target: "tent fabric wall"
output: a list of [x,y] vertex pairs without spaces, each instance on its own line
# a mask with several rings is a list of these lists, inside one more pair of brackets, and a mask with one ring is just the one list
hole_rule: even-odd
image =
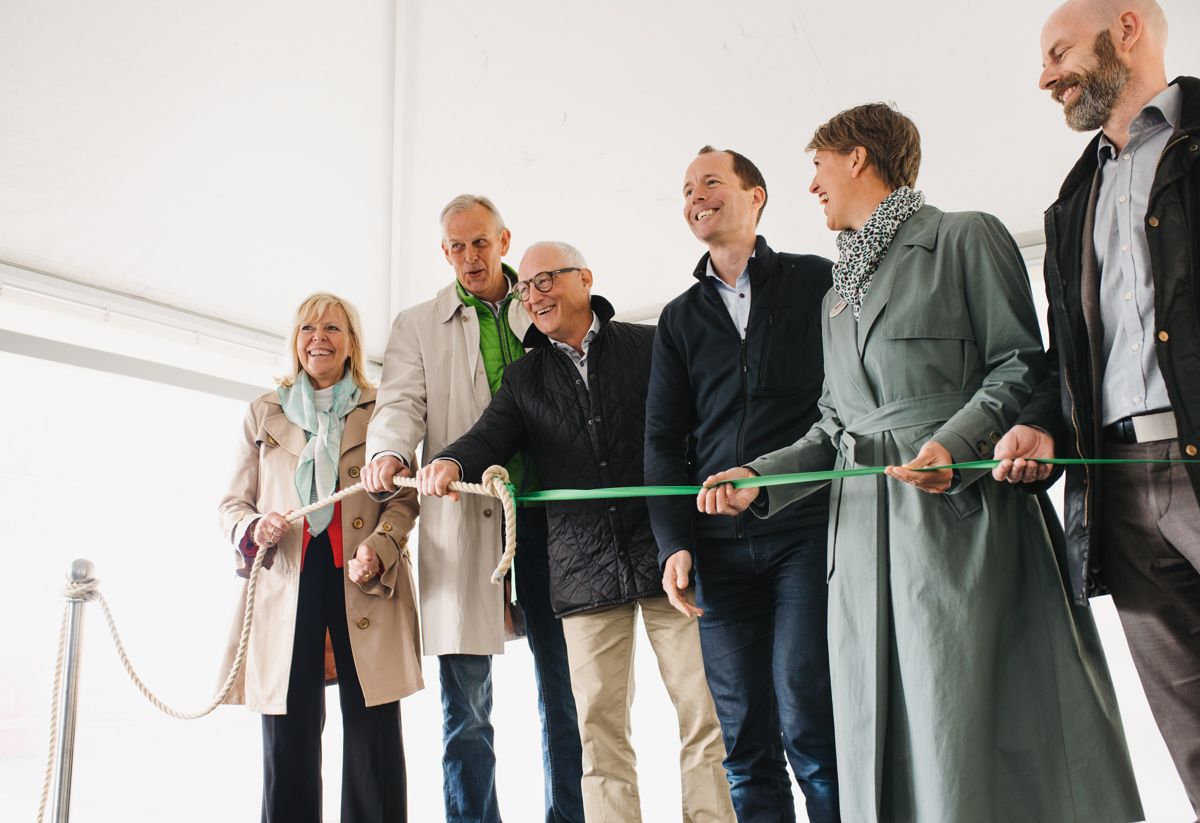
[[[1041,214],[1087,137],[1066,130],[1058,107],[1037,89],[1039,26],[1053,3],[1037,0],[984,5],[938,0],[904,4],[873,0],[850,7],[793,0],[745,3],[615,0],[597,7],[528,0],[516,6],[474,1],[365,0],[336,6],[311,0],[166,4],[142,0],[7,0],[0,11],[0,260],[281,335],[296,301],[318,288],[339,291],[363,309],[370,351],[382,351],[393,312],[430,297],[451,276],[438,245],[437,212],[463,190],[490,194],[515,233],[511,263],[530,242],[550,237],[570,240],[583,251],[619,311],[665,302],[685,287],[701,248],[680,220],[682,172],[700,144],[735,147],[757,160],[772,192],[761,228],[776,248],[834,254],[833,239],[807,189],[812,167],[802,150],[814,128],[841,108],[872,100],[892,100],[922,128],[925,158],[919,185],[940,208],[992,211],[1020,236],[1040,232]],[[1168,71],[1200,75],[1200,3],[1163,0],[1171,26]]]
[[208,0],[203,3],[161,3],[139,0],[91,3],[80,0],[6,0],[0,12],[0,260],[279,333],[290,323],[289,312],[308,292],[334,289],[361,306],[381,348],[388,317],[395,7],[389,0],[359,0],[353,3]]

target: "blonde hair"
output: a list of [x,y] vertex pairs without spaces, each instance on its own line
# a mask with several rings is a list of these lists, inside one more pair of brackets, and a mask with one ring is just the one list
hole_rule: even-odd
[[367,377],[360,330],[361,322],[356,308],[348,302],[330,293],[317,293],[308,297],[297,307],[288,341],[291,363],[290,374],[279,380],[280,386],[291,387],[302,369],[296,349],[297,338],[301,326],[320,317],[329,309],[336,309],[343,317],[349,338],[349,351],[347,357],[347,364],[355,384],[361,389],[371,388],[372,384]]

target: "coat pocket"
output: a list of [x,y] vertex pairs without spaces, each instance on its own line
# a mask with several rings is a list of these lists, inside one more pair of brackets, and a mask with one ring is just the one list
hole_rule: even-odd
[[[902,462],[906,463],[915,458],[920,450],[933,436],[944,423],[932,423],[893,431],[893,436],[898,447]],[[938,495],[941,501],[953,511],[960,521],[982,511],[982,493],[978,483],[974,483],[955,493],[945,493]],[[928,494],[923,491],[919,494]]]

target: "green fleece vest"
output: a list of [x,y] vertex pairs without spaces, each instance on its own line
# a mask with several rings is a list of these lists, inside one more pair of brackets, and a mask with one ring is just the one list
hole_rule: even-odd
[[[508,311],[513,297],[510,293],[500,302],[498,314],[494,314],[487,304],[465,290],[461,283],[456,283],[458,295],[464,305],[475,310],[479,321],[481,355],[485,368],[491,394],[495,395],[501,384],[504,368],[524,354],[524,348],[521,341],[509,326]],[[506,465],[510,480],[520,494],[537,490],[536,473],[523,452],[519,450]],[[517,273],[507,265],[503,264],[504,273],[510,284],[517,281]]]

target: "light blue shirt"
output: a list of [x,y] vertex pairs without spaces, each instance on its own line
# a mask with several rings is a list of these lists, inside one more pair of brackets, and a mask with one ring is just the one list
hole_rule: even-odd
[[1130,123],[1130,141],[1118,155],[1114,145],[1102,134],[1097,151],[1101,173],[1093,239],[1100,276],[1100,311],[1103,330],[1103,350],[1106,360],[1102,384],[1102,426],[1124,418],[1169,409],[1170,402],[1156,356],[1154,294],[1151,261],[1145,230],[1148,202],[1158,163],[1181,114],[1181,89],[1174,84],[1151,100]]
[[[732,288],[718,276],[711,264],[711,255],[707,265],[707,275],[713,279],[718,292],[724,302],[733,322],[738,330],[741,339],[745,340],[747,331],[751,300],[751,287],[748,263],[736,280]],[[751,258],[755,257],[752,252]]]

